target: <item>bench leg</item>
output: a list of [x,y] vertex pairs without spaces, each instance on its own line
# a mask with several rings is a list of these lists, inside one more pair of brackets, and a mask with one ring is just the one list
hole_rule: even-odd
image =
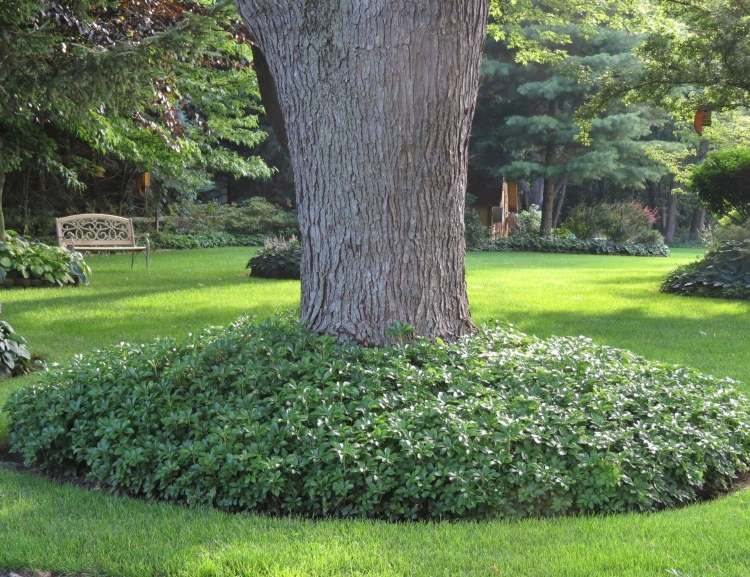
[[147,247],[145,251],[145,260],[146,268],[147,272],[149,270],[150,262],[150,247]]
[[135,253],[133,252],[131,252],[131,271],[132,271],[134,267],[134,263]]

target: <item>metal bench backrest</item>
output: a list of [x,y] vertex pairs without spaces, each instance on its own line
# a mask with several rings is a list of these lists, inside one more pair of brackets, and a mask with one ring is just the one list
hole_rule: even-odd
[[135,246],[135,238],[132,220],[128,218],[104,214],[79,214],[56,219],[58,243],[62,247],[72,246],[77,247],[118,247]]

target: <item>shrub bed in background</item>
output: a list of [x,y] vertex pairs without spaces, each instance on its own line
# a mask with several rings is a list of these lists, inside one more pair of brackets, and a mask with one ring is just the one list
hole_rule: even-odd
[[167,220],[168,232],[196,234],[204,234],[219,231],[241,236],[252,235],[268,236],[273,235],[296,234],[298,226],[295,212],[285,210],[261,197],[254,197],[237,204],[220,204],[215,202],[199,203],[186,201],[175,205],[171,208],[171,214]]
[[286,279],[300,279],[301,244],[295,237],[287,239],[271,237],[266,239],[264,246],[256,255],[249,259],[247,265],[251,276],[263,278]]
[[496,239],[485,245],[484,250],[495,251],[518,251],[585,254],[634,256],[653,256],[666,257],[670,255],[669,249],[664,243],[643,244],[628,242],[620,243],[604,239],[592,239],[586,240],[573,238],[521,236],[512,236],[507,238]]
[[217,232],[201,233],[179,233],[161,232],[150,235],[151,244],[153,248],[162,249],[182,249],[215,248],[234,246],[259,246],[263,244],[264,239],[264,235],[238,235],[222,231]]
[[750,467],[750,403],[729,380],[719,380],[689,369],[651,362],[624,351],[598,345],[583,337],[539,339],[506,328],[487,328],[453,343],[422,341],[382,348],[362,348],[308,332],[289,319],[256,324],[242,320],[226,328],[212,328],[182,344],[168,338],[144,345],[124,344],[75,358],[70,365],[45,374],[41,383],[19,390],[8,403],[12,448],[28,463],[49,470],[83,475],[94,484],[133,495],[225,509],[295,515],[419,519],[544,516],[596,512],[646,511],[687,503],[728,488]]
[[27,240],[8,230],[5,241],[0,241],[0,285],[9,286],[60,286],[72,284],[87,284],[91,273],[90,269],[80,253],[34,241]]
[[652,227],[657,220],[656,212],[636,201],[629,202],[605,203],[594,205],[580,204],[573,209],[563,225],[578,239],[590,239],[605,238],[618,244],[625,243],[648,245],[658,245],[663,244],[663,235]]
[[742,241],[729,241],[722,243],[716,248],[707,253],[702,260],[681,267],[672,272],[663,283],[662,290],[666,292],[682,294],[738,299],[750,299],[750,239]]

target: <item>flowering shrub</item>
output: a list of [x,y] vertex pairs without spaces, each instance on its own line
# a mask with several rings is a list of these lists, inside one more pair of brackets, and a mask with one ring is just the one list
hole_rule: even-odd
[[573,209],[565,222],[565,227],[574,233],[580,239],[604,238],[619,243],[629,242],[643,244],[658,244],[664,241],[661,235],[651,227],[657,222],[657,214],[651,209],[635,201],[630,202],[592,205],[579,205]]
[[542,216],[540,208],[536,205],[531,205],[528,209],[517,214],[515,224],[510,232],[511,236],[524,237],[537,237],[540,235]]
[[215,202],[199,203],[186,201],[173,205],[171,215],[167,221],[167,231],[181,234],[204,235],[220,232],[236,235],[240,237],[245,236],[295,233],[298,227],[296,216],[293,212],[287,211],[261,197],[254,197],[238,204],[220,204]]

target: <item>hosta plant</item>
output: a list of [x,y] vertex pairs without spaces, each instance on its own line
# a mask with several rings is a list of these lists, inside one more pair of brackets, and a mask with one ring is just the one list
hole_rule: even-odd
[[662,290],[666,292],[689,295],[696,295],[750,300],[750,239],[742,241],[727,241],[722,243],[716,248],[707,253],[702,260],[681,267],[672,272],[663,283]]
[[585,338],[533,338],[506,327],[490,327],[452,343],[407,339],[395,347],[363,348],[309,332],[291,319],[256,324],[242,320],[226,328],[212,328],[182,343],[167,339],[143,345],[125,344],[77,357],[68,366],[45,374],[38,384],[21,389],[8,403],[12,448],[30,465],[83,476],[94,484],[132,495],[224,509],[289,515],[385,518],[393,520],[541,516],[654,510],[685,504],[729,488],[750,469],[750,403],[729,380],[712,378],[691,369],[650,362],[631,353],[598,345]]
[[17,334],[13,328],[8,322],[0,320],[0,378],[6,378],[28,372],[31,368],[32,364],[32,357],[26,345],[26,340],[21,336]]
[[490,242],[483,247],[484,250],[493,251],[512,251],[558,253],[608,255],[631,256],[651,256],[666,257],[670,255],[670,249],[659,239],[653,239],[653,242],[646,243],[626,242],[616,242],[605,239],[582,239],[571,237],[510,236],[506,238],[499,238]]
[[9,285],[48,285],[87,284],[90,278],[91,270],[81,254],[77,252],[25,239],[8,230],[5,240],[0,242],[0,282]]

